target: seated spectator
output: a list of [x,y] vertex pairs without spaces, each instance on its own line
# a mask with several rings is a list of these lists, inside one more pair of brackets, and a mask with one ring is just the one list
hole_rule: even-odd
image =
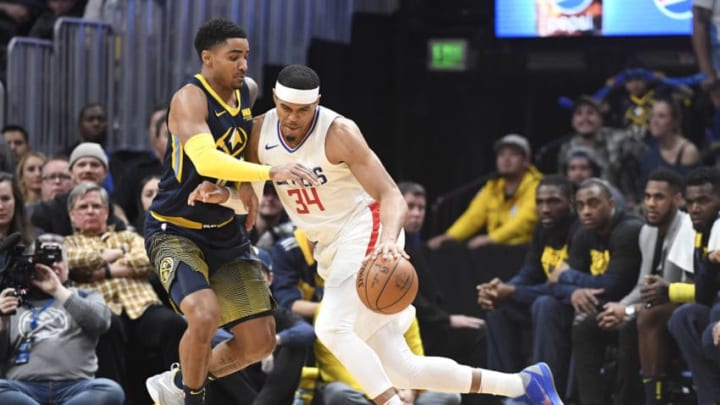
[[[114,381],[93,376],[98,366],[94,350],[99,337],[110,326],[110,311],[98,292],[67,286],[68,270],[62,237],[54,235],[43,235],[38,238],[34,254],[45,258],[29,268],[35,275],[21,303],[14,288],[4,288],[0,293],[0,359],[5,378],[0,380],[0,403],[21,405],[28,404],[85,404],[122,405],[125,398],[122,388]],[[20,261],[13,261],[14,265],[20,266]]]
[[29,219],[33,217],[35,208],[39,206],[41,202],[52,200],[59,194],[67,194],[73,187],[72,177],[70,173],[68,161],[66,157],[56,156],[51,156],[43,165],[41,169],[41,178],[40,199],[30,203],[26,203],[27,215]]
[[681,134],[682,120],[680,107],[673,101],[665,99],[660,99],[653,104],[649,127],[650,138],[648,142],[648,148],[642,156],[641,163],[641,178],[646,179],[650,172],[658,167],[664,167],[674,171],[683,176],[696,167],[700,162],[699,152],[696,146]]
[[622,131],[602,126],[604,122],[602,107],[598,101],[589,96],[580,96],[574,103],[571,121],[573,132],[560,147],[557,157],[557,166],[561,169],[567,160],[569,151],[579,146],[584,146],[595,151],[596,162],[600,168],[600,177],[611,182],[615,180],[620,162],[620,144],[627,135]]
[[[487,182],[470,204],[466,210],[444,234],[433,237],[427,243],[430,248],[437,249],[448,240],[467,241],[467,245],[470,249],[490,244],[506,244],[513,245],[529,243],[537,219],[534,202],[535,189],[542,175],[530,162],[531,153],[529,143],[526,138],[515,134],[508,134],[495,143],[497,178]],[[484,228],[487,233],[477,235]]]
[[58,195],[69,193],[73,186],[73,181],[69,167],[69,163],[67,158],[63,156],[51,156],[42,167],[41,172],[42,185],[41,188],[41,201],[50,201]]
[[137,200],[137,206],[136,210],[139,214],[136,219],[134,225],[135,231],[142,236],[144,233],[144,225],[145,215],[158,191],[160,177],[157,175],[153,175],[144,179],[140,183],[140,191]]
[[[553,371],[559,392],[563,392],[567,378],[570,353],[569,347],[571,311],[552,297],[552,291],[546,281],[553,268],[567,260],[569,247],[579,225],[572,206],[574,192],[573,185],[559,174],[543,177],[536,191],[536,207],[539,220],[524,264],[515,276],[506,283],[497,278],[476,287],[478,291],[478,302],[486,312],[488,367],[501,371],[508,371],[523,367],[529,362],[523,356],[523,330],[532,330],[532,362],[545,361]],[[542,311],[550,305],[562,308],[561,312]]]
[[276,191],[271,182],[266,182],[263,191],[262,199],[260,198],[257,218],[254,229],[250,232],[250,239],[257,247],[270,250],[276,242],[293,234],[295,227],[289,219],[279,199]]
[[[324,405],[372,405],[373,403],[366,395],[360,386],[340,362],[318,339],[315,343],[315,353],[321,384],[319,389],[321,393]],[[426,405],[460,405],[462,396],[456,393],[445,393],[433,391],[420,391],[408,389],[400,389],[398,393],[405,404]],[[404,336],[413,355],[423,356],[423,348],[417,319],[414,319],[407,329]]]
[[692,261],[695,278],[694,303],[688,303],[681,306],[673,312],[668,323],[668,328],[678,345],[690,369],[696,390],[698,404],[715,404],[720,397],[720,304],[717,297],[720,292],[720,248],[717,244],[717,236],[711,232],[717,223],[718,214],[720,210],[720,172],[713,168],[701,167],[690,172],[686,178],[685,195],[686,204],[695,232],[695,241]]
[[[167,115],[167,106],[160,106],[154,108],[150,115],[148,129],[148,138],[150,146],[150,150],[139,152],[120,151],[114,153],[112,161],[114,165],[111,169],[114,178],[118,178],[111,198],[124,210],[129,223],[136,225],[144,221],[144,210],[140,211],[137,205],[137,196],[140,192],[142,181],[152,176],[160,176],[163,160],[166,152],[168,140]],[[117,166],[122,165],[122,170]]]
[[581,96],[575,102],[571,121],[573,132],[560,147],[557,157],[557,170],[561,172],[567,161],[570,151],[580,146],[593,150],[596,163],[600,169],[600,177],[619,189],[623,195],[633,203],[641,197],[636,195],[638,190],[642,190],[642,185],[636,177],[627,176],[628,171],[637,171],[639,166],[639,158],[643,150],[643,143],[622,130],[604,127],[603,111],[599,102],[590,96]]
[[53,37],[55,23],[59,17],[75,17],[79,18],[83,17],[84,11],[88,0],[51,0],[47,2],[47,8],[38,17],[29,32],[29,36],[38,38],[51,40]]
[[[89,181],[101,185],[108,174],[108,164],[107,157],[98,143],[81,143],[75,148],[70,156],[69,167],[71,173],[73,186],[85,181]],[[68,194],[58,194],[53,199],[39,203],[34,209],[30,218],[33,226],[44,232],[50,232],[65,236],[73,234],[73,230],[67,208]],[[112,212],[108,217],[108,224],[113,226],[115,231],[126,230],[126,221]]]
[[23,127],[16,125],[7,125],[0,130],[0,131],[7,142],[17,161],[26,153],[30,150],[27,131]]
[[95,143],[100,145],[105,155],[105,164],[107,172],[103,179],[102,186],[112,195],[114,188],[114,184],[110,170],[110,159],[106,149],[107,148],[108,124],[107,112],[102,105],[95,103],[90,103],[83,106],[79,114],[78,123],[78,140],[60,152],[66,156],[71,156],[72,162],[72,152],[82,143]]
[[422,185],[412,182],[399,182],[398,187],[408,205],[408,211],[404,227],[406,238],[405,250],[409,255],[418,276],[419,290],[413,304],[416,309],[416,316],[419,323],[424,352],[429,355],[449,357],[466,363],[478,365],[483,357],[481,351],[483,346],[481,329],[485,328],[485,322],[479,318],[460,313],[448,313],[443,307],[444,298],[438,289],[435,275],[422,249],[420,234],[425,219],[426,205],[426,194],[425,189]]
[[[578,217],[582,227],[573,238],[567,261],[555,267],[549,275],[548,280],[552,284],[553,294],[561,303],[571,305],[569,313],[575,317],[572,323],[572,348],[575,359],[575,373],[581,403],[596,403],[605,399],[596,397],[597,389],[593,386],[601,377],[595,363],[586,360],[603,352],[582,341],[582,332],[596,323],[595,317],[605,303],[621,299],[633,289],[637,280],[641,259],[638,243],[638,239],[642,223],[640,219],[627,213],[616,210],[610,189],[605,181],[593,177],[581,184],[575,195],[575,200]],[[630,379],[636,376],[637,369],[630,375],[618,375],[618,378]],[[568,307],[564,306],[564,316],[568,315]],[[545,308],[545,312],[552,308]]]
[[[619,377],[615,384],[605,385],[596,383],[589,386],[578,386],[583,404],[603,404],[609,393],[613,393],[613,404],[641,403],[642,399],[640,381],[635,373],[640,366],[639,351],[643,352],[647,365],[667,357],[669,339],[662,339],[663,333],[667,335],[665,324],[674,308],[674,304],[663,306],[658,300],[655,310],[647,309],[641,295],[647,277],[666,274],[671,281],[679,281],[682,273],[678,268],[665,260],[668,252],[687,214],[679,211],[682,201],[682,178],[674,172],[660,168],[652,173],[645,188],[644,209],[647,223],[641,229],[638,242],[642,257],[639,276],[634,289],[619,301],[607,302],[594,322],[583,322],[581,328],[575,328],[573,336],[573,345],[576,351],[576,362],[584,364],[582,370],[594,368],[599,379],[605,360],[605,346],[618,346],[617,367]],[[646,403],[655,405],[657,374],[649,374],[653,381],[645,384]],[[589,378],[579,378],[583,383],[589,382]],[[638,313],[642,316],[636,323]]]
[[[33,233],[27,219],[24,201],[18,184],[14,177],[10,173],[0,172],[0,242],[14,233],[20,233],[22,242],[27,245],[32,241]],[[7,252],[0,252],[0,258],[4,258]],[[0,260],[1,264],[5,260]]]
[[[571,182],[576,189],[583,181],[593,177],[599,177],[600,173],[600,168],[596,160],[592,149],[582,146],[577,146],[569,151],[566,164],[562,167],[562,172]],[[612,195],[618,210],[623,211],[627,208],[624,196],[614,185],[608,184],[611,188]]]
[[[273,311],[276,327],[277,337],[276,348],[269,357],[244,369],[219,379],[208,386],[206,404],[232,403],[260,405],[267,404],[290,404],[300,381],[301,373],[307,356],[312,348],[315,341],[315,335],[312,325],[287,309],[279,307]],[[259,249],[258,254],[268,285],[273,283],[273,265],[269,253]],[[232,333],[223,330],[226,339],[232,338]]]
[[135,354],[153,352],[160,354],[160,363],[155,371],[150,367],[144,368],[147,377],[178,362],[178,345],[186,327],[186,321],[162,303],[147,278],[154,271],[145,250],[143,237],[131,231],[117,231],[108,227],[107,220],[109,213],[109,198],[105,189],[92,182],[83,182],[73,188],[67,199],[67,208],[75,230],[66,240],[71,278],[77,282],[79,287],[95,289],[102,293],[112,312],[121,319],[119,326],[127,340],[127,347],[117,347],[123,342],[113,341],[115,347],[99,347],[100,362],[113,361],[122,370],[127,351]]
[[681,98],[692,96],[692,91],[683,85],[674,87],[661,82],[666,76],[661,72],[653,72],[642,68],[636,65],[625,69],[615,76],[607,80],[606,85],[607,92],[602,99],[609,106],[608,117],[608,123],[613,127],[625,129],[632,136],[639,138],[644,137],[648,129],[652,106],[657,99],[676,97]]
[[314,318],[323,294],[324,281],[317,273],[317,263],[313,255],[313,244],[299,228],[293,235],[280,240],[273,247],[271,254],[274,276],[271,290],[280,307],[287,309],[311,322]]
[[654,90],[649,87],[648,79],[644,69],[632,68],[626,70],[619,75],[608,80],[607,87],[622,90],[611,96],[609,101],[610,109],[608,114],[610,117],[610,123],[617,128],[623,128],[642,137],[647,129],[651,109],[655,94]]
[[42,176],[42,168],[46,161],[45,155],[39,152],[31,151],[21,157],[18,163],[17,172],[17,178],[23,193],[25,203],[32,203],[41,200]]
[[[660,254],[656,244],[654,257],[660,255],[660,259],[652,259],[654,267],[659,260],[658,267],[650,268],[649,274],[643,275],[649,269],[641,268],[641,276],[639,280],[641,305],[635,305],[637,316],[637,324],[639,340],[639,352],[646,404],[668,404],[669,388],[668,380],[672,378],[671,371],[671,360],[678,353],[677,346],[668,331],[667,322],[676,308],[680,305],[694,300],[693,254],[695,248],[694,229],[689,215],[679,209],[675,218],[665,233],[664,239],[669,242],[674,232],[674,241],[670,246],[663,244]],[[648,207],[648,213],[661,213],[663,201],[657,199],[655,209]],[[660,220],[661,215],[657,215],[653,220],[650,214],[646,219],[650,225]],[[662,227],[658,224],[658,240],[662,235]],[[689,264],[684,263],[682,257],[690,257]],[[666,173],[668,169],[659,169]],[[643,248],[643,255],[648,250]],[[683,184],[681,177],[680,189]]]

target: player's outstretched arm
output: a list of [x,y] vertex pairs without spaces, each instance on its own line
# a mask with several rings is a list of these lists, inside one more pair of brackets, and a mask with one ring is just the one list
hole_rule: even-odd
[[326,153],[329,161],[333,163],[345,162],[362,187],[380,204],[380,219],[382,226],[382,232],[377,247],[370,257],[384,256],[388,255],[410,257],[397,244],[397,238],[404,224],[407,211],[407,204],[395,183],[377,156],[368,146],[360,130],[353,121],[345,118],[337,118],[329,129],[326,142]]
[[[259,165],[237,159],[221,151],[216,148],[215,141],[206,122],[207,117],[206,96],[200,89],[192,85],[186,85],[176,93],[171,103],[169,122],[169,129],[173,135],[178,136],[184,151],[190,159],[200,175],[213,178],[238,182],[247,181],[262,181],[271,179],[271,166]],[[298,170],[294,174],[296,179],[308,177],[308,182],[314,178],[307,173],[311,171],[306,168],[306,171]]]

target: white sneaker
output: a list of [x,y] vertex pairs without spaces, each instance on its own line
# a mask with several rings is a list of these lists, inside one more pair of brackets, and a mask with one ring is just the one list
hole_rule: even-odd
[[157,405],[184,405],[184,391],[176,386],[174,382],[175,375],[179,370],[179,363],[174,363],[168,371],[149,377],[146,381],[146,387],[149,394],[153,400]]

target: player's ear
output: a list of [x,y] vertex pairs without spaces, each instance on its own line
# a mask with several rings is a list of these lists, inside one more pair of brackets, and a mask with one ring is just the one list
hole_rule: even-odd
[[206,66],[210,66],[211,65],[212,57],[212,53],[208,50],[204,50],[201,52],[201,56],[202,64]]

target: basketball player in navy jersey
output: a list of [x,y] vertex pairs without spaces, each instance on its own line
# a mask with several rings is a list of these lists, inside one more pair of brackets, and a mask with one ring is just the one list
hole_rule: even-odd
[[[309,185],[317,185],[317,176],[303,165],[295,163],[270,166],[249,163],[241,160],[253,122],[251,110],[256,92],[256,84],[246,77],[249,44],[244,31],[227,20],[212,20],[200,27],[195,38],[195,46],[202,63],[202,70],[174,94],[168,113],[168,125],[171,134],[164,160],[158,192],[146,218],[145,233],[148,254],[173,304],[187,317],[188,327],[179,345],[180,367],[149,378],[146,384],[151,397],[159,404],[186,405],[203,404],[205,380],[222,377],[269,356],[275,345],[275,327],[272,315],[273,303],[259,263],[251,250],[247,234],[232,208],[221,205],[189,202],[189,194],[203,181],[230,185],[235,196],[241,201],[248,213],[246,227],[252,227],[258,200],[248,181],[279,181],[294,180]],[[211,340],[219,326],[232,331],[233,338],[211,349]]]
[[[380,256],[405,256],[402,228],[407,210],[407,204],[395,183],[365,140],[354,122],[319,104],[319,78],[312,69],[301,65],[289,65],[280,72],[273,93],[276,108],[255,119],[246,156],[249,161],[277,164],[304,162],[318,177],[319,185],[304,184],[300,181],[273,181],[279,197],[293,223],[305,232],[309,240],[316,242],[314,255],[317,260],[317,272],[325,281],[323,304],[315,322],[316,335],[351,373],[376,405],[399,405],[403,403],[395,389],[429,389],[446,392],[487,393],[512,397],[522,397],[533,404],[562,405],[555,389],[550,370],[544,363],[533,365],[514,375],[461,365],[447,358],[414,356],[402,336],[415,314],[412,306],[395,315],[382,315],[371,311],[360,302],[355,285],[356,275],[365,259]],[[203,182],[191,196],[193,200],[225,204],[234,198],[230,191],[209,182]]]

